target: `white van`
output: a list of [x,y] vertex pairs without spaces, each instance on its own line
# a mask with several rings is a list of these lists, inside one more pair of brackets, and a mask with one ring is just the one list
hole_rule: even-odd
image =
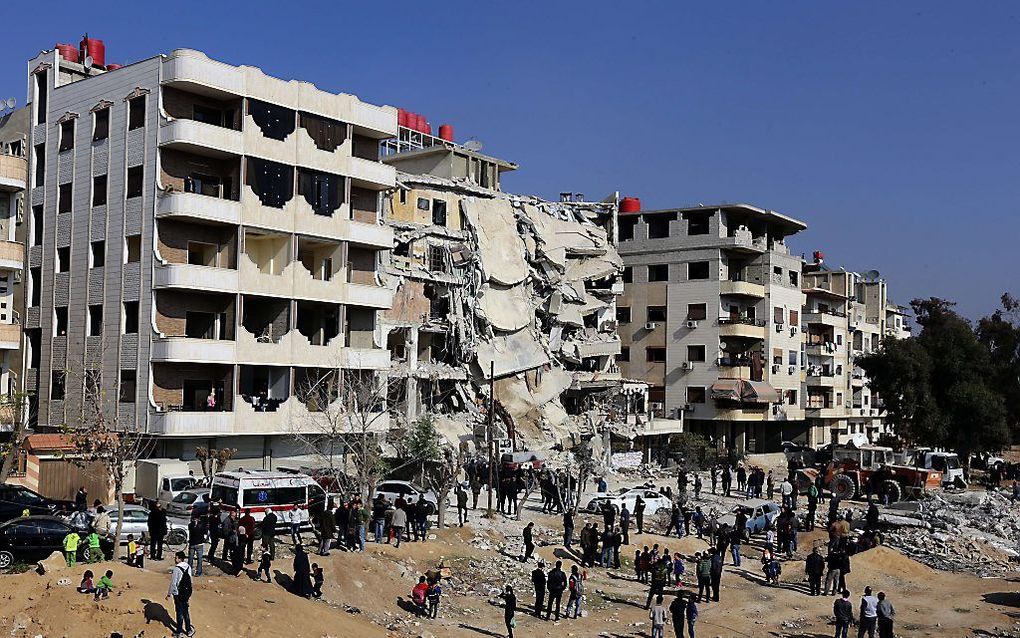
[[249,513],[259,523],[271,509],[278,518],[278,528],[287,528],[283,513],[293,510],[297,510],[304,528],[310,527],[309,510],[323,507],[326,501],[326,492],[311,477],[301,474],[267,471],[232,471],[215,474],[211,484],[211,500],[220,501],[224,510],[237,511],[239,517]]

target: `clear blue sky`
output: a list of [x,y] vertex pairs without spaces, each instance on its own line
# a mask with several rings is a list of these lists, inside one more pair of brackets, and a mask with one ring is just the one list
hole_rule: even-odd
[[108,61],[125,63],[179,47],[197,48],[229,63],[257,65],[276,77],[306,79],[327,90],[353,92],[368,101],[404,107],[455,125],[458,138],[478,137],[487,152],[519,163],[522,168],[506,180],[505,189],[554,197],[563,189],[598,197],[614,190],[641,197],[646,208],[726,201],[752,202],[805,220],[810,227],[793,245],[799,253],[822,249],[831,264],[881,271],[898,302],[929,294],[957,300],[963,313],[973,318],[992,311],[1001,292],[1017,286],[1020,184],[1017,156],[1020,127],[1020,3],[883,2],[679,3],[675,2],[485,3],[322,2],[80,3],[39,15],[31,3],[22,0],[4,5],[5,38],[0,69],[0,91],[24,99],[26,58],[58,41],[76,42],[84,30],[106,41]]

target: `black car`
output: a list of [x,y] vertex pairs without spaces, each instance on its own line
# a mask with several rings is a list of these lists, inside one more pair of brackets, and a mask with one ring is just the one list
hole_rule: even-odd
[[67,501],[60,501],[44,497],[24,486],[11,484],[0,484],[0,521],[5,521],[21,517],[26,509],[30,515],[51,515],[63,510],[70,511],[73,504]]
[[[63,552],[64,538],[74,530],[69,524],[54,516],[31,516],[11,520],[0,525],[0,569],[5,569],[17,562],[29,563],[48,558],[54,551]],[[78,561],[87,562],[91,555],[83,534],[78,547]]]

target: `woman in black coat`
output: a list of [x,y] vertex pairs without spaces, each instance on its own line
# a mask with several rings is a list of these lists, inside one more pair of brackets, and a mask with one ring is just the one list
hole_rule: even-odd
[[517,604],[517,599],[512,586],[506,585],[504,593],[499,596],[504,599],[504,619],[508,634],[508,638],[514,638],[513,630],[516,624],[514,616]]
[[294,576],[293,577],[293,589],[295,594],[308,598],[311,598],[312,588],[310,577],[310,566],[308,556],[300,544],[295,547],[295,553],[293,563]]

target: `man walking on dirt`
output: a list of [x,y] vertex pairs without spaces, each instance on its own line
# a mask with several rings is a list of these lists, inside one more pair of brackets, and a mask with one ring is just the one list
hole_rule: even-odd
[[566,575],[562,570],[562,561],[557,561],[553,570],[549,572],[547,581],[548,591],[548,599],[546,611],[546,620],[549,620],[553,613],[553,608],[555,604],[555,620],[559,621],[562,597],[567,585],[567,580]]
[[863,638],[866,632],[869,638],[875,638],[878,614],[878,598],[872,594],[872,590],[869,585],[865,590],[861,600],[859,621],[858,622],[858,638]]
[[467,520],[468,502],[468,495],[463,485],[458,485],[456,494],[456,498],[459,526],[463,527]]
[[545,566],[544,562],[539,561],[538,566],[531,572],[531,578],[535,593],[534,615],[539,618],[544,607],[546,587],[546,579]]
[[817,596],[821,594],[821,583],[823,574],[825,570],[825,560],[821,555],[817,547],[815,547],[805,560],[805,569],[809,582],[810,596]]
[[190,599],[193,589],[191,570],[187,562],[185,553],[179,550],[176,554],[177,563],[173,569],[166,599],[173,599],[176,617],[176,626],[175,637],[179,638],[184,635],[193,636],[195,631],[190,618]]
[[638,535],[643,534],[643,519],[645,508],[645,503],[642,497],[638,496],[635,502],[635,507],[634,512],[636,520],[637,530]]
[[833,610],[835,625],[835,631],[834,638],[848,638],[849,629],[853,621],[853,606],[849,599],[850,595],[850,591],[844,590],[841,593],[841,597],[834,601]]
[[631,514],[625,502],[621,509],[619,519],[624,545],[629,545],[629,531]]
[[887,598],[884,592],[879,592],[877,596],[878,602],[877,606],[879,638],[894,638],[894,625],[895,609],[892,604]]

